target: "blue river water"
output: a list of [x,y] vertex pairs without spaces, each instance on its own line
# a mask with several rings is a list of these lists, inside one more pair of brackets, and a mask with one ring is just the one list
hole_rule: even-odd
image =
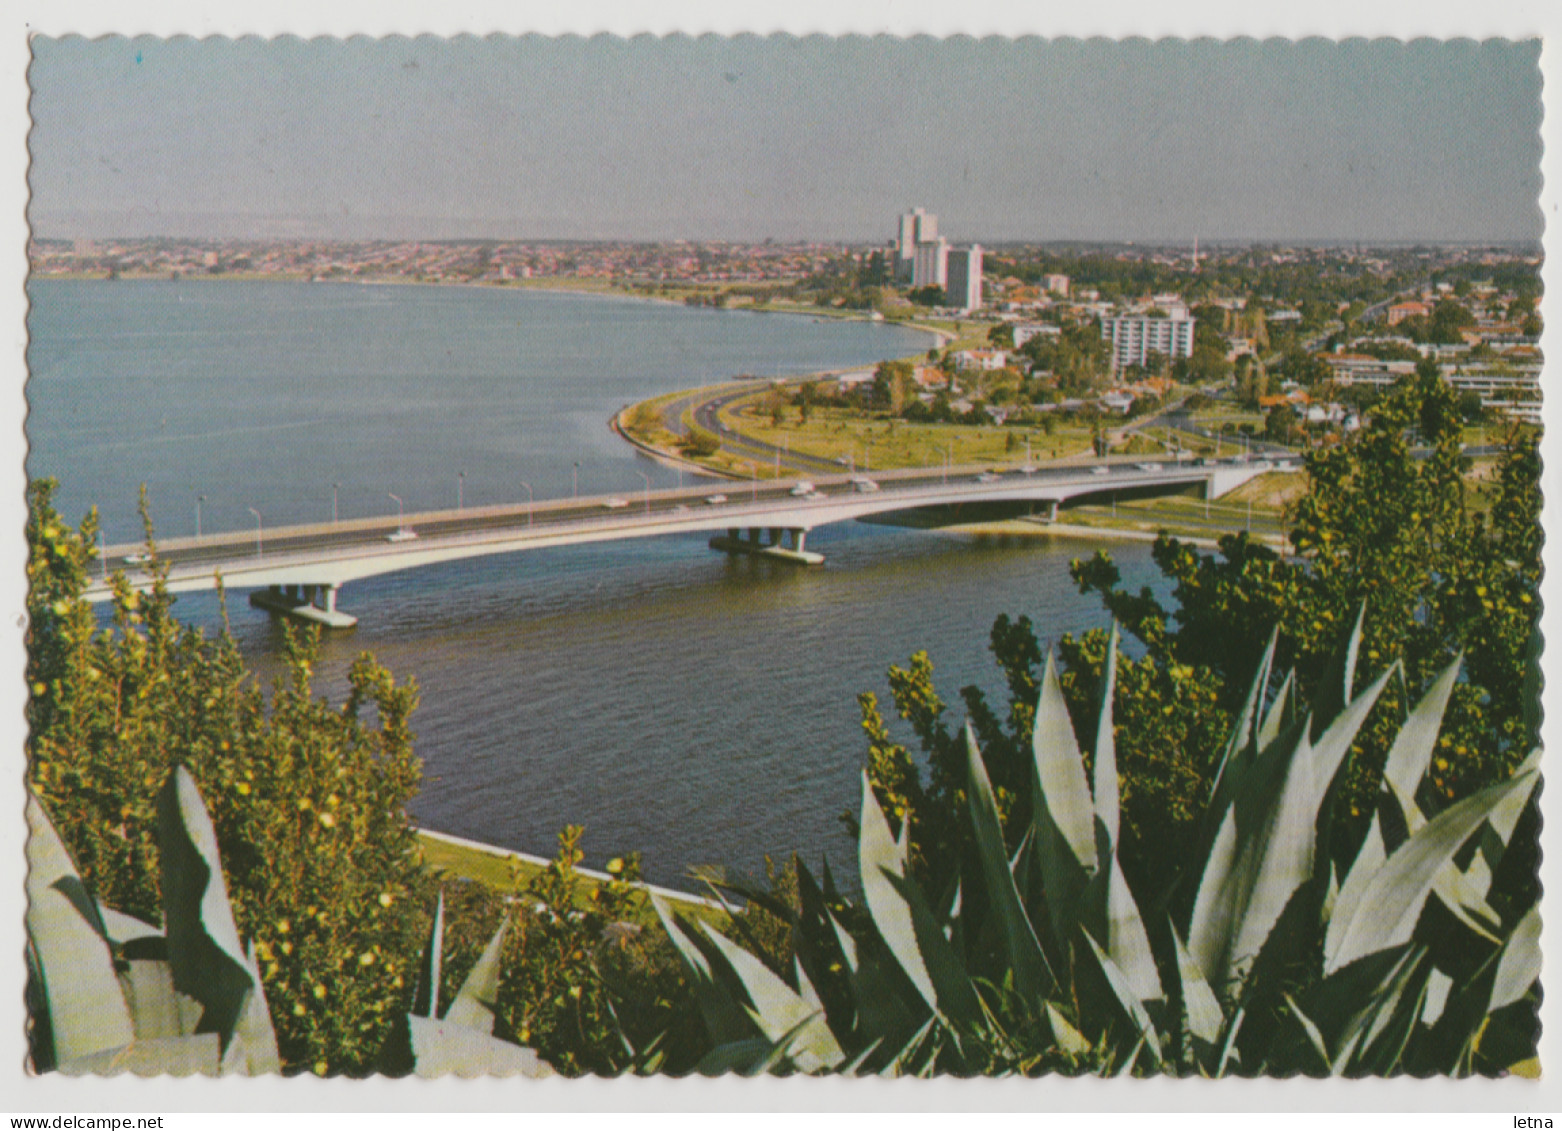
[[[838,815],[857,804],[863,749],[855,695],[868,689],[887,702],[886,667],[927,649],[947,702],[966,684],[1002,689],[985,644],[997,614],[1028,615],[1045,638],[1104,624],[1099,604],[1074,592],[1067,565],[1096,547],[1057,536],[977,537],[854,524],[815,531],[808,542],[828,559],[816,570],[714,554],[697,535],[567,548],[454,563],[350,584],[341,595],[360,627],[325,638],[318,688],[339,698],[347,665],[364,649],[422,690],[414,725],[426,779],[413,816],[428,827],[542,854],[565,824],[585,825],[588,862],[639,849],[651,879],[682,885],[688,867],[712,863],[757,872],[764,854],[851,855]],[[526,481],[539,498],[600,492],[676,483],[676,473],[636,454],[606,428],[611,413],[634,399],[742,374],[777,375],[860,366],[926,349],[926,336],[897,327],[505,289],[250,282],[34,282],[30,284],[28,474],[60,479],[59,508],[72,521],[96,504],[111,541],[138,537],[137,488],[146,483],[155,528],[167,537],[194,533],[198,495],[204,531],[253,528],[255,509],[267,525],[329,520],[334,484],[341,517],[394,513],[393,491],[412,509],[522,501]],[[234,635],[261,679],[274,673],[279,627],[237,599],[229,604]],[[1127,584],[1160,586],[1146,546],[1112,546]],[[180,597],[184,619],[215,628],[222,612],[210,594]]]

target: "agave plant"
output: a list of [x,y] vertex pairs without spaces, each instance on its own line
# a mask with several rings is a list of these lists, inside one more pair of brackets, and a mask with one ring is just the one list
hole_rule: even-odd
[[444,895],[441,889],[423,961],[412,1011],[407,1016],[410,1044],[418,1076],[435,1077],[453,1073],[466,1077],[481,1075],[542,1077],[553,1074],[534,1051],[493,1036],[506,922],[502,921],[445,1011],[440,1014],[439,989],[441,984],[444,923]]
[[[31,1054],[34,1069],[72,1074],[264,1074],[282,1071],[276,1041],[253,949],[240,945],[212,822],[192,776],[182,765],[171,773],[157,800],[164,927],[160,928],[98,903],[87,889],[41,803],[30,792],[26,802],[28,875],[27,948]],[[444,919],[441,893],[413,1011],[407,1017],[411,1060],[418,1075],[549,1075],[533,1051],[492,1037],[504,929],[502,924],[442,1016],[438,999]]]
[[[785,976],[704,922],[695,927],[658,902],[657,910],[690,971],[714,1048],[701,1070],[878,1073],[1082,1071],[1219,1075],[1297,1072],[1345,1075],[1498,1072],[1532,1055],[1539,969],[1537,909],[1496,911],[1490,902],[1499,863],[1539,779],[1537,753],[1509,778],[1429,816],[1415,802],[1461,662],[1450,663],[1403,722],[1384,769],[1380,805],[1354,855],[1334,844],[1333,785],[1355,737],[1398,665],[1362,689],[1354,686],[1360,617],[1315,710],[1303,710],[1289,674],[1271,695],[1274,636],[1220,759],[1197,858],[1181,862],[1182,889],[1136,894],[1119,863],[1119,811],[1112,715],[1118,636],[1110,636],[1092,763],[1081,752],[1049,654],[1035,718],[1029,804],[1009,810],[1024,827],[1006,828],[976,739],[967,725],[967,802],[972,848],[949,892],[924,892],[908,866],[907,826],[894,831],[864,776],[858,847],[861,902],[842,897],[825,868],[821,884],[801,865],[795,910],[757,890],[735,889],[791,920],[795,957]],[[1334,859],[1353,860],[1340,879]]]
[[99,904],[83,883],[39,800],[29,792],[25,808],[29,832],[26,924],[32,1061],[38,1071],[55,1069],[68,1074],[187,1074],[267,1073],[280,1071],[276,1042],[253,951],[242,946],[235,927],[211,819],[189,772],[178,766],[156,799],[161,853],[163,929]]

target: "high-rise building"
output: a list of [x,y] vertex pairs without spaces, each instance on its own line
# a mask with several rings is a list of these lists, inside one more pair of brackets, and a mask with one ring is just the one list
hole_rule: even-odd
[[919,206],[899,217],[896,245],[896,278],[902,281],[910,280],[913,275],[916,249],[919,244],[937,240],[937,216],[929,213]]
[[970,247],[952,249],[947,253],[946,266],[946,304],[963,311],[973,310],[982,306],[982,285],[983,251],[979,244],[974,244]]
[[915,250],[911,282],[914,289],[935,286],[942,289],[947,283],[948,242],[941,237],[918,243]]
[[1192,357],[1195,319],[1183,313],[1175,313],[1168,317],[1133,315],[1102,319],[1101,327],[1102,337],[1111,342],[1111,364],[1114,372],[1132,365],[1144,366],[1151,351],[1170,359]]

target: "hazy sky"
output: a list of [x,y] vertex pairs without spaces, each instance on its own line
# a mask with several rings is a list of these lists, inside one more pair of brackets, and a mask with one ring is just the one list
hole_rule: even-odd
[[38,236],[131,235],[578,238],[888,239],[896,212],[918,203],[939,214],[943,233],[956,240],[1171,239],[1515,240],[1540,237],[1539,42],[1189,42],[778,38],[450,40],[34,40],[31,220]]

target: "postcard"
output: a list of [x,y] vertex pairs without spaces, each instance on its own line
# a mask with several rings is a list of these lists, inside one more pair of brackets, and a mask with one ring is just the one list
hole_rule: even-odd
[[51,26],[27,40],[25,559],[23,785],[24,1089],[122,1087],[167,1075],[250,1096],[253,1077],[408,1110],[477,1088],[503,1108],[643,1078],[731,1088],[862,1083],[854,1103],[901,1103],[912,1080],[1035,1082],[1020,1104],[1066,1102],[1091,1080],[1184,1086],[1177,1103],[1418,1077],[1443,1108],[1531,1108],[1542,1073],[1542,651],[1544,354],[1541,40],[816,35],[90,36]]

